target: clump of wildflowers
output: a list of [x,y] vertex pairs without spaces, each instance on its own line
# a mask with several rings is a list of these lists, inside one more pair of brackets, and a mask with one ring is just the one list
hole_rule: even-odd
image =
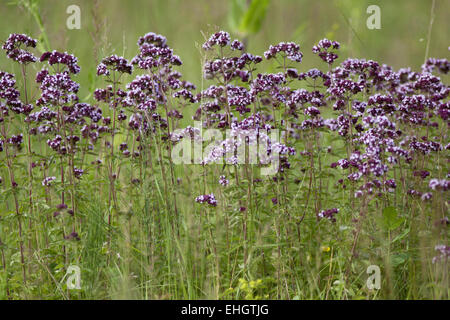
[[[448,100],[450,89],[439,76],[449,73],[450,65],[447,59],[429,58],[418,72],[406,67],[398,70],[372,60],[350,58],[337,65],[339,42],[323,39],[312,49],[327,65],[327,70],[294,68],[293,64],[302,62],[303,54],[295,42],[281,42],[264,52],[263,57],[278,64],[276,72],[261,71],[262,57],[244,51],[244,44],[223,30],[211,35],[203,45],[206,59],[202,72],[207,84],[200,91],[175,68],[183,63],[162,35],[150,32],[138,39],[139,50],[131,61],[116,55],[103,58],[97,68],[97,75],[108,83],[93,93],[93,105],[79,98],[80,85],[71,78],[81,71],[76,57],[65,52],[50,51],[43,54],[39,61],[46,64],[34,77],[41,94],[25,96],[25,102],[32,96],[37,101],[23,103],[14,75],[0,70],[0,140],[1,164],[5,163],[13,191],[0,194],[14,197],[18,219],[31,217],[20,214],[26,206],[34,209],[33,198],[37,196],[30,187],[29,201],[23,201],[23,190],[28,191],[26,184],[21,182],[23,146],[32,140],[41,141],[45,153],[29,148],[29,187],[36,183],[45,196],[45,203],[54,209],[55,222],[49,219],[48,224],[64,222],[58,234],[66,240],[81,240],[84,203],[91,195],[87,192],[78,192],[78,187],[99,188],[100,194],[107,185],[108,227],[112,230],[118,224],[129,203],[133,210],[155,210],[155,214],[129,224],[130,228],[143,222],[159,223],[163,213],[180,239],[186,235],[178,225],[185,209],[177,204],[183,186],[200,181],[213,181],[220,194],[184,194],[194,202],[215,208],[221,202],[228,248],[233,248],[238,218],[242,220],[243,246],[243,274],[247,274],[247,246],[255,242],[248,230],[257,231],[262,237],[271,230],[260,232],[267,216],[276,221],[271,243],[275,238],[278,244],[304,241],[303,234],[315,229],[314,224],[323,219],[336,223],[338,212],[344,220],[358,211],[360,215],[353,223],[387,204],[414,210],[436,210],[435,222],[442,228],[447,225],[445,192],[449,190],[449,173],[442,170],[446,152],[450,149],[447,136],[450,107]],[[225,138],[215,139],[214,145],[194,160],[202,166],[205,177],[186,176],[186,182],[175,175],[181,171],[172,162],[172,147],[185,138],[203,147],[202,129],[229,129]],[[27,64],[38,60],[27,50],[36,46],[36,40],[24,35],[13,34],[2,47],[8,57],[19,63],[24,75]],[[200,126],[179,127],[185,108],[195,107],[194,120],[202,121]],[[222,246],[215,247],[213,231],[220,219],[210,220],[212,251],[219,265]],[[439,245],[434,262],[448,258],[449,246]],[[162,229],[150,229],[152,243],[157,247]],[[355,230],[354,250],[359,235],[367,234],[362,222]],[[279,245],[277,252],[282,263],[284,253],[291,253],[291,247]],[[263,177],[262,170],[275,163],[270,177]],[[327,209],[338,199],[343,201],[342,208]],[[209,170],[204,166],[218,163],[223,170]],[[123,84],[123,78],[138,72],[128,84]],[[139,201],[140,192],[149,198],[149,202]],[[206,176],[212,172],[222,172],[211,180]],[[148,252],[157,255],[159,250],[153,246]],[[114,240],[114,233],[110,232],[107,245]],[[33,227],[31,222],[25,229],[30,235]],[[56,206],[53,198],[56,193],[60,196]],[[225,278],[234,278],[224,268]],[[236,249],[236,266],[241,255]],[[305,226],[300,223],[305,219],[311,221]],[[37,165],[37,157],[44,159]]]

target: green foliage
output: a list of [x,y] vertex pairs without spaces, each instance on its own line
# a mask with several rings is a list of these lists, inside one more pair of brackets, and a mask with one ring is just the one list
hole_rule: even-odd
[[383,209],[382,214],[382,224],[385,229],[389,231],[395,230],[396,229],[403,223],[404,219],[399,217],[398,216],[397,211],[395,207],[390,206]]
[[244,37],[253,34],[258,33],[261,29],[266,15],[270,0],[252,0],[247,9],[247,0],[230,0],[229,19],[229,23],[230,27],[234,32],[239,34]]

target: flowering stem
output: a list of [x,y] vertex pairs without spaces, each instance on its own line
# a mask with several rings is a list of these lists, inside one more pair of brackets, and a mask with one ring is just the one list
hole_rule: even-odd
[[[21,261],[23,276],[23,281],[26,286],[27,279],[25,265],[24,252],[23,243],[22,216],[20,212],[18,199],[17,194],[18,190],[17,189],[17,184],[15,180],[12,161],[10,157],[8,145],[6,142],[5,147],[5,152],[8,171],[14,200],[16,216],[18,220],[19,236],[19,241]],[[4,121],[2,127],[2,134],[6,141],[7,133]]]
[[[26,126],[27,130],[26,135],[27,133],[27,140],[28,146],[27,144],[28,162],[28,177],[29,187],[28,185],[29,193],[29,210],[30,214],[29,223],[29,228],[31,232],[33,229],[33,184],[32,161],[32,147],[31,142],[30,125],[28,121]],[[25,104],[28,105],[28,93],[27,86],[26,65],[22,63],[21,67],[21,71],[23,80],[24,88]],[[30,236],[29,245],[30,256],[31,255],[32,245]],[[36,238],[36,243],[38,243],[37,236]]]

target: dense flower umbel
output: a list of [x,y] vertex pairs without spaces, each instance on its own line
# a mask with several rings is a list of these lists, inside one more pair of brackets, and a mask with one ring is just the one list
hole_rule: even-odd
[[132,64],[136,65],[141,69],[149,69],[160,68],[165,66],[176,65],[181,65],[182,63],[181,59],[177,56],[173,54],[173,50],[167,46],[165,37],[153,33],[149,33],[139,39],[138,43],[139,47],[140,53],[133,58],[131,62]]
[[340,46],[339,42],[326,39],[323,39],[319,41],[318,45],[316,45],[312,48],[313,53],[318,54],[321,59],[325,62],[331,65],[338,57],[338,55],[333,50],[337,50],[341,47]]
[[53,106],[60,104],[65,104],[73,102],[78,102],[77,93],[79,89],[79,84],[72,80],[70,76],[69,72],[65,71],[64,72],[51,75],[47,73],[43,78],[40,85],[41,92],[41,96],[36,102],[37,106],[42,106],[46,105]]
[[151,32],[150,32],[139,38],[138,42],[138,46],[142,46],[144,43],[153,44],[160,47],[165,47],[166,45],[167,40],[164,36]]
[[36,48],[37,41],[28,36],[24,34],[11,34],[4,44],[3,43],[2,49],[5,50],[8,57],[9,58],[22,64],[32,63],[37,61],[37,59],[34,55],[23,48],[23,46],[27,48]]
[[262,58],[259,56],[254,56],[248,53],[244,53],[240,56],[226,57],[216,57],[213,59],[206,61],[204,65],[204,77],[207,79],[218,79],[222,78],[227,83],[234,79],[239,79],[243,82],[248,82],[252,73],[252,66],[261,62]]
[[422,71],[430,73],[436,70],[437,71],[441,73],[446,74],[450,71],[450,63],[447,59],[443,59],[429,58],[422,67]]
[[[54,50],[54,51],[50,52],[46,52],[41,56],[40,61],[42,62],[47,61],[50,66],[59,65],[64,65],[70,73],[75,74],[76,74],[80,72],[80,68],[78,65],[78,59],[74,56],[65,52],[64,53],[58,52]],[[56,72],[62,72],[63,70],[58,67],[57,66]]]
[[273,46],[270,46],[268,50],[264,52],[264,57],[269,60],[270,59],[275,58],[277,54],[281,54],[282,57],[286,57],[286,58],[295,62],[301,62],[302,60],[303,55],[301,51],[300,50],[300,46],[297,44],[293,42],[282,42],[277,45]]
[[201,195],[195,198],[195,201],[199,203],[206,203],[214,207],[217,206],[217,201],[213,193],[209,194],[203,195]]
[[124,58],[116,55],[113,55],[103,59],[97,68],[97,75],[109,75],[111,70],[116,71],[120,73],[126,73],[131,74],[133,70],[133,66],[127,62],[129,61]]
[[[217,46],[224,47],[230,44],[231,39],[229,33],[224,31],[220,31],[218,32],[213,34],[203,45],[203,49],[208,50],[212,48],[213,46]],[[241,46],[237,44],[238,43],[233,42],[233,47],[237,49],[237,48]]]
[[[14,75],[1,71],[0,72],[0,119],[3,119],[4,116],[8,115],[8,111],[9,109],[16,113],[28,113],[31,111],[31,107],[28,107],[22,104],[20,100],[20,93],[16,87],[16,81]],[[2,99],[3,101],[4,104],[2,104]]]

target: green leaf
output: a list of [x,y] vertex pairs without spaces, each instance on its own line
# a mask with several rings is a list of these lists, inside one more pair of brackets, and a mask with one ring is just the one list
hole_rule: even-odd
[[409,257],[407,253],[398,253],[400,254],[395,254],[390,257],[392,267],[394,267],[394,268],[400,265],[405,263],[408,259]]
[[260,30],[265,17],[270,0],[252,0],[251,4],[243,17],[241,23],[239,27],[239,31],[244,34],[256,33]]
[[406,229],[400,234],[395,237],[392,241],[392,243],[396,242],[402,239],[409,234],[410,230],[408,227],[407,229]]
[[383,209],[382,216],[383,214],[382,222],[383,226],[388,230],[394,230],[400,226],[403,221],[403,219],[398,217],[398,215],[395,207],[390,206]]

